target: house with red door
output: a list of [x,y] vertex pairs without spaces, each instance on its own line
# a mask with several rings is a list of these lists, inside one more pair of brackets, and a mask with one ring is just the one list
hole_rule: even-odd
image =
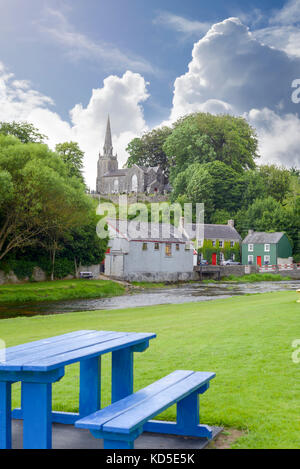
[[234,220],[228,220],[228,224],[206,224],[200,225],[192,224],[188,224],[184,227],[189,238],[193,240],[196,249],[202,259],[206,259],[210,264],[214,265],[221,264],[225,261],[230,259],[236,262],[240,257],[240,249],[242,238],[235,228]]
[[292,245],[287,235],[283,232],[255,232],[250,229],[247,236],[242,243],[242,265],[255,265],[260,267],[264,265],[280,265],[293,263],[292,252]]

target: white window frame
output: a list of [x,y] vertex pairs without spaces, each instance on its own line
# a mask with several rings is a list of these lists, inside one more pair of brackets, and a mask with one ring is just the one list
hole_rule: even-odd
[[254,244],[248,244],[248,252],[254,252]]
[[233,248],[234,248],[234,243],[235,245],[234,241],[230,241],[230,247]]
[[248,255],[248,265],[251,261],[252,265],[254,262],[254,255]]
[[269,264],[271,259],[270,255],[265,255],[264,258],[264,263],[269,262]]
[[264,247],[264,251],[266,252],[270,252],[270,244],[265,244]]
[[222,248],[223,248],[223,244],[224,244],[222,240],[220,241],[219,242],[219,247]]

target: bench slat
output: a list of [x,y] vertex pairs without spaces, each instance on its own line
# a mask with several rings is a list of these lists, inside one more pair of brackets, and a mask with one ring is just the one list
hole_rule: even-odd
[[58,367],[59,366],[64,366],[86,358],[92,358],[102,353],[108,353],[125,347],[126,346],[133,346],[156,337],[156,334],[134,333],[129,333],[123,337],[117,339],[113,339],[103,343],[101,343],[70,352],[64,353],[51,357],[40,360],[37,355],[36,360],[26,364],[21,368],[25,371],[49,371]]
[[92,332],[96,332],[97,331],[85,330],[81,330],[65,334],[48,338],[41,339],[39,340],[26,343],[15,346],[9,347],[6,350],[6,356],[9,357],[13,357],[15,353],[17,353],[21,351],[26,351],[32,349],[41,345],[55,343],[62,341],[60,340],[64,340],[67,338],[74,338],[79,337]]
[[207,383],[211,379],[215,377],[215,373],[203,372],[194,372],[193,374],[187,377],[178,383],[173,385],[149,398],[144,402],[139,403],[126,411],[120,415],[113,418],[102,426],[102,430],[109,432],[122,433],[130,433],[137,428],[166,409]]
[[66,338],[58,342],[48,344],[44,344],[24,352],[21,351],[16,353],[13,358],[6,358],[6,365],[11,367],[15,365],[21,367],[33,361],[39,360],[40,361],[45,358],[48,358],[59,355],[63,353],[82,349],[83,348],[105,342],[114,339],[119,338],[126,335],[126,333],[120,333],[105,331],[96,331],[83,335],[85,336]]
[[142,404],[148,399],[154,396],[158,393],[166,389],[175,384],[179,384],[178,383],[195,373],[192,371],[178,370],[165,377],[129,396],[121,400],[116,402],[109,406],[86,417],[77,421],[75,426],[81,428],[86,428],[100,430],[105,423],[127,411],[138,404]]
[[31,361],[37,357],[37,353],[41,359],[44,354],[48,354],[48,356],[54,355],[59,353],[67,347],[71,350],[83,346],[87,343],[93,344],[94,340],[97,344],[99,337],[103,337],[109,334],[113,334],[109,331],[91,331],[87,334],[82,335],[75,337],[65,337],[61,336],[60,340],[48,343],[49,342],[42,343],[36,346],[23,351],[14,351],[12,354],[8,353],[6,355],[6,365],[15,364],[20,364],[25,363]]

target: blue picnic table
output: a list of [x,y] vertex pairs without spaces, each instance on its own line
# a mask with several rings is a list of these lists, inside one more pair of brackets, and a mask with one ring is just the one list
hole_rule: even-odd
[[[150,339],[157,337],[155,333],[133,333],[105,331],[83,330],[20,345],[6,349],[5,363],[0,363],[0,449],[11,448],[11,418],[23,419],[23,449],[50,449],[52,445],[52,422],[71,424],[97,411],[101,408],[100,398],[101,394],[101,355],[112,352],[112,403],[119,401],[133,393],[133,360],[134,352],[142,352],[148,348]],[[66,366],[77,362],[80,362],[80,378],[79,413],[52,412],[52,383],[56,382],[63,378]],[[11,385],[16,382],[21,382],[21,408],[11,411]]]

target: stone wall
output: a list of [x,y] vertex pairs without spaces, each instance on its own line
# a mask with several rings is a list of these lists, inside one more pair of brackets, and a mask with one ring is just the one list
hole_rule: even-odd
[[[28,277],[23,279],[18,279],[13,271],[10,271],[7,275],[4,271],[0,271],[0,285],[7,284],[12,284],[25,283],[30,280]],[[44,271],[40,267],[35,267],[33,271],[32,279],[37,282],[47,281],[49,279]],[[84,271],[88,271],[93,273],[95,279],[100,276],[100,264],[97,265],[89,266],[80,266],[77,272]],[[70,275],[65,278],[65,280],[75,278],[75,275]]]
[[[157,194],[149,195],[141,193],[142,194],[127,194],[127,198],[128,204],[133,204],[138,202],[159,203],[166,202],[170,199],[168,195],[161,194]],[[119,199],[120,195],[116,194],[117,195],[109,194],[111,195],[103,196],[104,199],[112,202],[115,204],[119,204]],[[98,194],[93,194],[94,193],[90,194],[90,196],[98,200],[100,200],[100,195]]]

